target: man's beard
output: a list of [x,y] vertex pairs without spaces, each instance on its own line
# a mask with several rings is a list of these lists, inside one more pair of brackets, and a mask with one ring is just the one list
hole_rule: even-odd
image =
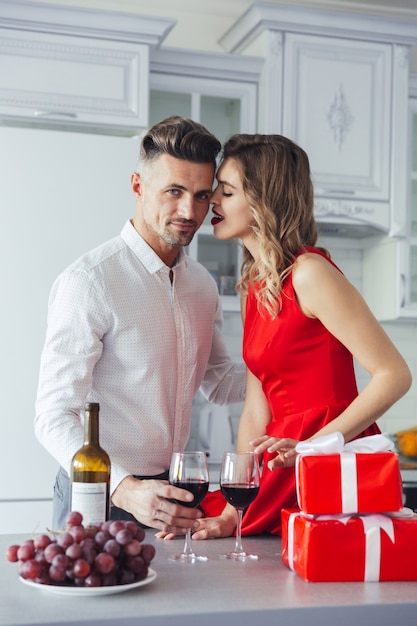
[[188,232],[173,234],[167,228],[165,231],[159,234],[162,240],[167,244],[173,246],[185,247],[189,245],[192,240],[194,236],[195,232]]

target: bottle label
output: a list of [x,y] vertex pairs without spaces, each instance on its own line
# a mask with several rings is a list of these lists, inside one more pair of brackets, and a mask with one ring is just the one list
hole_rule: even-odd
[[107,519],[107,491],[108,487],[107,483],[92,483],[72,482],[71,506],[71,510],[80,512],[83,517],[83,526],[99,524],[103,522]]

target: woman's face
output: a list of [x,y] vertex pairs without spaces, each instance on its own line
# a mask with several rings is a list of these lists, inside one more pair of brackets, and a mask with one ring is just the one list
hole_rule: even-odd
[[211,197],[212,211],[214,215],[211,222],[214,228],[214,234],[218,239],[223,240],[234,238],[238,238],[245,242],[249,238],[253,237],[253,232],[251,227],[253,220],[248,201],[243,190],[240,172],[233,158],[229,158],[223,162],[217,173],[217,178],[218,184]]

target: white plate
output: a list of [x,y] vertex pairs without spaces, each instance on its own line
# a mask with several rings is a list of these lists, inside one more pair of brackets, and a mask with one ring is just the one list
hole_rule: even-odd
[[120,593],[146,585],[152,582],[156,579],[156,572],[150,568],[148,568],[148,577],[140,581],[129,584],[111,586],[93,587],[82,587],[58,585],[50,585],[37,583],[31,580],[19,577],[19,580],[23,583],[31,587],[50,593],[71,596],[91,596],[108,595]]

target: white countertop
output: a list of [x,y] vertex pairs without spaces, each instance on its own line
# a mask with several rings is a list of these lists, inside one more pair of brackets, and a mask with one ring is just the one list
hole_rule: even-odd
[[[42,625],[47,626],[71,626],[84,624],[88,626],[129,626],[145,624],[149,626],[211,626],[219,624],[242,626],[261,624],[297,626],[347,626],[367,624],[413,626],[417,625],[417,582],[351,583],[307,583],[281,563],[280,555],[281,541],[275,537],[247,537],[243,539],[244,547],[259,554],[260,560],[246,563],[226,561],[219,558],[219,554],[233,547],[233,538],[195,542],[195,550],[210,557],[206,563],[185,564],[169,561],[169,555],[181,551],[183,540],[164,541],[154,539],[154,531],[147,531],[147,541],[156,545],[157,553],[151,566],[157,573],[157,579],[149,585],[116,595],[81,598],[52,595],[43,590],[30,588],[19,581],[15,564],[9,563],[3,556],[0,563],[0,626]],[[11,543],[21,543],[28,536],[18,535],[0,535],[1,555]]]

